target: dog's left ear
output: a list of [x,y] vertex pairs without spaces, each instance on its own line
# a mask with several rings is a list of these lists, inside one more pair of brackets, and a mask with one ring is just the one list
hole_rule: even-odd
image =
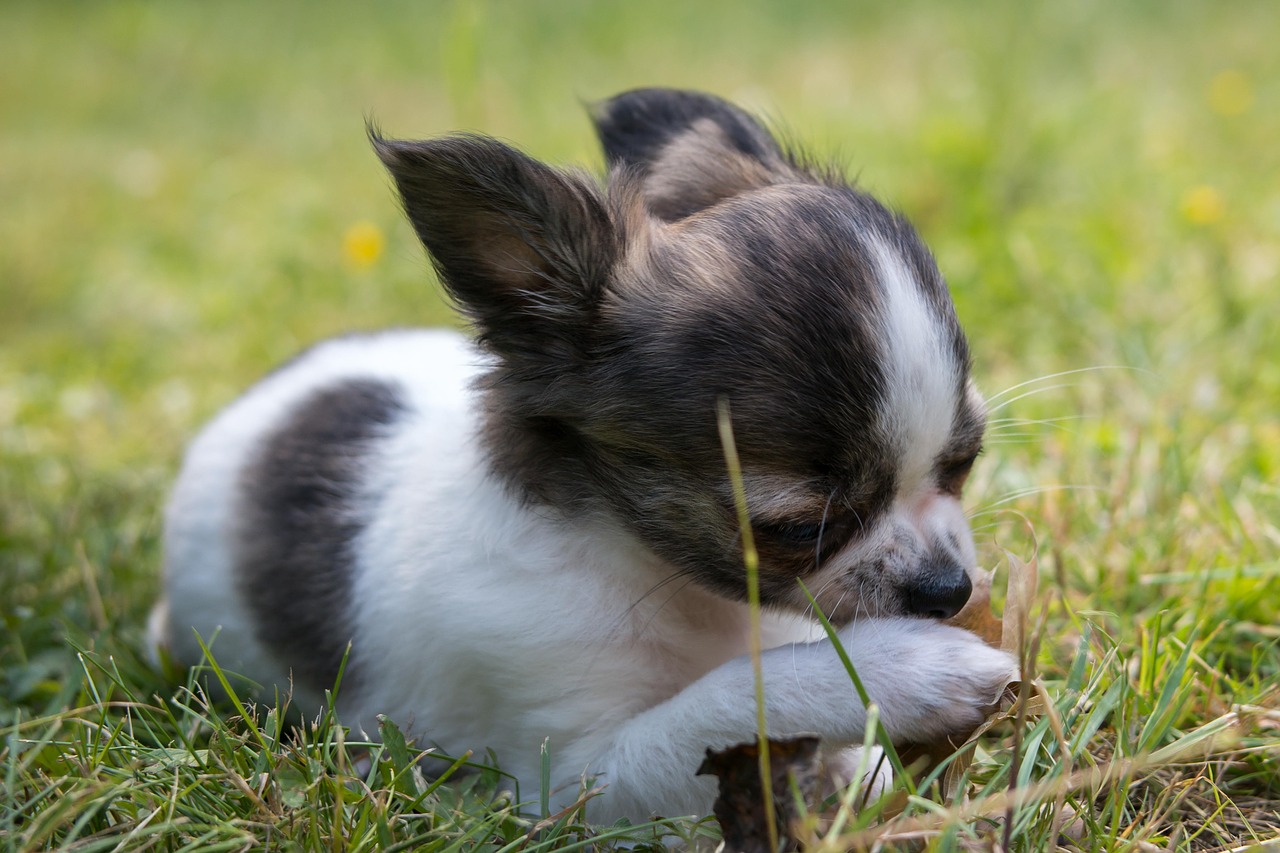
[[594,106],[592,116],[610,168],[626,167],[640,175],[648,209],[663,220],[674,221],[749,190],[800,178],[801,174],[767,130],[752,115],[717,97],[696,91],[652,88],[629,91]]

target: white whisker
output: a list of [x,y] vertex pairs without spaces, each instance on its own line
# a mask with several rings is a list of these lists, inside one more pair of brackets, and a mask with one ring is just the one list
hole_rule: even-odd
[[968,515],[970,519],[995,512],[999,507],[1028,496],[1055,491],[1085,491],[1106,492],[1105,487],[1079,484],[1061,484],[1054,485],[1031,487],[1013,492],[993,502],[984,505]]
[[989,412],[993,413],[998,412],[1017,402],[1026,398],[1060,389],[1077,387],[1079,383],[1060,383],[1033,389],[1010,398],[1004,399],[994,406],[989,406]]
[[1084,415],[1071,415],[1052,418],[1035,419],[1027,418],[1005,418],[995,419],[988,422],[988,435],[999,434],[1005,430],[1017,426],[1043,426],[1068,431],[1061,424],[1074,421],[1086,420],[1091,416]]
[[[1151,373],[1143,368],[1125,365],[1099,365],[1088,367],[1080,368],[1049,374],[1022,382],[1009,387],[988,397],[987,402],[989,406],[1002,400],[1006,395],[1037,383],[1057,379],[1062,377],[1081,374],[1095,371],[1112,370],[1127,370]],[[989,410],[996,411],[1009,403],[1002,401],[998,407]],[[1028,394],[1038,393],[1042,390],[1054,390],[1052,388],[1034,390]],[[1071,387],[1070,383],[1063,385],[1053,386],[1054,388],[1061,387]],[[1018,399],[1028,395],[1019,395]]]

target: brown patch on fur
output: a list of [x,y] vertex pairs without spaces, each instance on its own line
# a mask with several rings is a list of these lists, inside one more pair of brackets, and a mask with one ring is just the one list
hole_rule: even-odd
[[797,481],[794,475],[746,472],[742,478],[752,519],[781,522],[803,519],[821,520],[830,503],[830,497],[822,493],[817,484],[811,481]]
[[663,147],[644,182],[645,195],[654,214],[664,220],[678,220],[732,197],[749,191],[800,177],[778,154],[761,159],[751,157],[734,149],[723,128],[709,119],[699,119],[685,132],[674,138]]

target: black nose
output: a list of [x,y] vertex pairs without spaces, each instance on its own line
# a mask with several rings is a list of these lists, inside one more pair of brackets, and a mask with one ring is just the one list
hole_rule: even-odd
[[932,618],[945,619],[954,616],[961,610],[971,595],[972,585],[968,575],[961,568],[940,576],[930,576],[907,590],[907,608],[911,614]]

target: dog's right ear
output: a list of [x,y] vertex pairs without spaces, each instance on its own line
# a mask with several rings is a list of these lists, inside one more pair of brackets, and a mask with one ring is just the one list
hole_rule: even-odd
[[748,190],[798,178],[799,172],[772,136],[752,115],[717,97],[696,91],[649,88],[626,92],[592,107],[592,116],[610,168],[625,167],[640,174],[646,204],[651,212],[666,221],[674,221]]
[[370,128],[370,140],[395,181],[409,219],[431,257],[448,292],[475,323],[481,341],[501,356],[518,358],[533,367],[539,360],[568,356],[580,347],[615,261],[620,241],[596,185],[586,177],[559,172],[494,139],[480,136],[456,135],[421,141],[387,140]]

